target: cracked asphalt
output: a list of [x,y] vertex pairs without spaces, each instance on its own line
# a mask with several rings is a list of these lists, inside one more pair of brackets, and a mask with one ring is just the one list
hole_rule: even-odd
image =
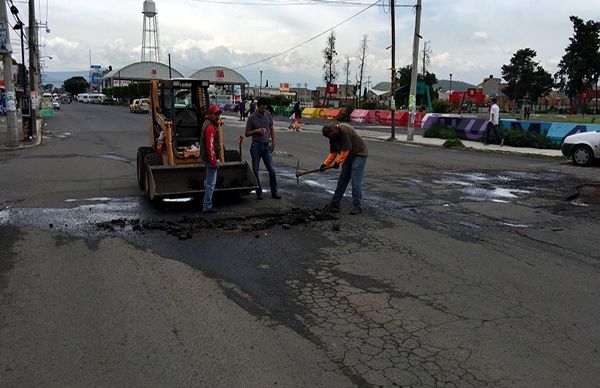
[[[48,123],[44,144],[31,150],[0,153],[10,184],[0,188],[0,363],[0,386],[159,385],[225,386],[502,387],[596,386],[600,375],[599,258],[600,181],[596,168],[576,168],[567,161],[427,148],[370,141],[364,192],[366,208],[361,216],[349,216],[350,200],[346,198],[340,214],[329,214],[323,210],[336,183],[336,172],[305,176],[296,187],[295,162],[300,159],[304,168],[318,167],[328,148],[316,125],[301,133],[281,131],[275,158],[283,201],[256,201],[252,196],[217,200],[219,214],[201,217],[197,200],[151,207],[137,191],[135,177],[135,148],[145,140],[145,117],[126,114],[126,109],[72,104]],[[231,118],[226,120],[226,138],[234,142],[242,124]]]

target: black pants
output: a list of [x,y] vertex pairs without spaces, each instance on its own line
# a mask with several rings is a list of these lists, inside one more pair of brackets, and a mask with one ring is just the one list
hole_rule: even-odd
[[[484,142],[485,144],[494,143],[500,144],[502,137],[499,127],[499,125],[493,125],[491,122],[487,124],[486,130],[484,136]],[[493,137],[491,141],[490,139],[492,135],[493,133]]]

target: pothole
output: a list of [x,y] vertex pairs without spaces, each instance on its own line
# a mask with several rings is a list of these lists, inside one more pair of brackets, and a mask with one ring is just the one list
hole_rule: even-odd
[[577,187],[577,192],[566,199],[579,206],[587,204],[600,204],[600,184],[585,184]]
[[235,232],[248,232],[259,231],[276,228],[288,229],[295,226],[340,219],[335,215],[330,213],[323,209],[309,209],[293,208],[289,211],[255,215],[219,218],[211,216],[184,216],[175,220],[128,218],[121,218],[95,223],[98,228],[108,231],[127,230],[140,231],[161,230],[182,240],[190,239],[194,234],[206,230],[219,230]]

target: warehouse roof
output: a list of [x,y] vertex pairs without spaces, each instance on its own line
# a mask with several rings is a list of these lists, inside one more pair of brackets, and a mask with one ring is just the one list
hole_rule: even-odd
[[162,63],[156,62],[144,61],[130,64],[119,69],[113,70],[102,77],[105,78],[126,79],[137,80],[168,79],[173,78],[183,78],[183,74],[171,67],[171,72],[169,72],[169,66]]
[[248,80],[239,73],[234,70],[221,66],[211,66],[197,71],[191,74],[189,78],[201,79],[210,81],[211,84],[222,85],[247,85],[249,84]]

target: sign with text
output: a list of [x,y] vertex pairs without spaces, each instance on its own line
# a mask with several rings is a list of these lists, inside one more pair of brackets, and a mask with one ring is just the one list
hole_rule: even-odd
[[280,83],[279,87],[280,91],[289,91],[289,83]]
[[225,73],[223,69],[219,69],[215,70],[215,77],[218,79],[224,79],[225,75]]
[[6,54],[11,52],[12,50],[11,51],[10,41],[8,36],[7,23],[3,22],[0,22],[0,54]]

